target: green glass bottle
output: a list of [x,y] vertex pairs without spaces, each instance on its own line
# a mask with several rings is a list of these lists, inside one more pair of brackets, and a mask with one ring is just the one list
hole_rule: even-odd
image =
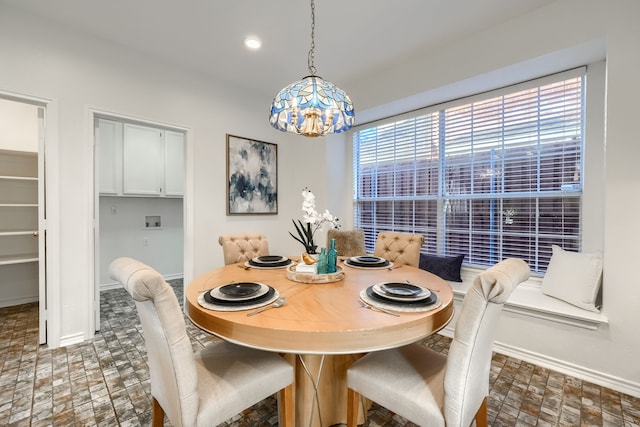
[[317,267],[317,274],[326,274],[327,272],[327,253],[326,248],[323,247],[318,257],[318,261],[316,265]]
[[337,259],[338,253],[335,246],[335,239],[330,239],[330,246],[327,252],[327,273],[335,273],[337,270]]

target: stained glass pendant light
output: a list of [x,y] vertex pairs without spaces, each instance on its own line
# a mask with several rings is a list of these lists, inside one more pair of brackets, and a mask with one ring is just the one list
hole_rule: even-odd
[[353,126],[355,118],[355,114],[352,102],[348,95],[340,88],[316,75],[316,69],[314,65],[315,41],[315,1],[311,0],[311,47],[308,53],[308,63],[309,75],[283,88],[275,97],[272,103],[270,115],[270,124],[275,128],[281,131],[287,131],[310,137],[315,137],[333,133],[339,133],[347,130]]

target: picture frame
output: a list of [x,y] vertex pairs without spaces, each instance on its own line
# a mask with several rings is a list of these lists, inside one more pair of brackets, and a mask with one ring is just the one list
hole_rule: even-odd
[[226,197],[227,215],[274,215],[278,213],[278,185],[277,148],[276,144],[229,134],[226,134]]

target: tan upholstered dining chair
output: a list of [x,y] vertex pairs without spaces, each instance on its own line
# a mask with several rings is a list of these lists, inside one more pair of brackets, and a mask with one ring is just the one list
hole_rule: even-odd
[[336,239],[336,249],[339,256],[350,257],[355,256],[366,255],[365,238],[364,231],[360,229],[352,230],[347,230],[329,229],[327,232],[327,243],[326,247],[329,248],[331,238]]
[[147,352],[151,383],[152,405],[152,426],[162,426],[165,413],[173,426],[216,426],[274,393],[279,393],[281,425],[294,426],[293,389],[294,368],[278,354],[243,347],[223,341],[214,342],[199,352],[193,353],[191,341],[187,334],[183,315],[174,292],[159,273],[142,263],[130,258],[118,258],[110,264],[110,276],[121,283],[134,300],[142,326]]
[[222,246],[225,265],[249,261],[255,257],[269,255],[269,249],[267,239],[263,234],[255,233],[240,233],[238,234],[221,235],[218,240],[220,245]]
[[424,236],[417,234],[395,232],[383,231],[379,231],[374,248],[374,255],[387,259],[397,265],[410,265],[415,267],[419,266],[420,251],[424,241]]
[[347,371],[348,401],[347,415],[349,427],[356,426],[360,394],[416,424],[433,427],[468,427],[475,418],[477,427],[487,426],[487,397],[489,389],[489,375],[495,330],[503,306],[514,288],[529,277],[530,271],[526,263],[519,259],[506,259],[478,275],[463,299],[448,355],[444,355],[417,344],[413,344],[399,348],[370,353],[353,364]]

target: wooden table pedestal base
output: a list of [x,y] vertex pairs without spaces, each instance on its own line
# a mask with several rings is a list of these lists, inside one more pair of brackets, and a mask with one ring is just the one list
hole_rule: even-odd
[[[346,376],[346,370],[363,355],[301,355],[287,354],[283,356],[295,366],[296,372],[295,394],[296,398],[296,424],[302,426],[326,427],[337,424],[346,424],[347,393]],[[365,414],[364,410],[371,406],[369,401],[366,408],[361,408],[358,419],[359,425],[365,422]]]

